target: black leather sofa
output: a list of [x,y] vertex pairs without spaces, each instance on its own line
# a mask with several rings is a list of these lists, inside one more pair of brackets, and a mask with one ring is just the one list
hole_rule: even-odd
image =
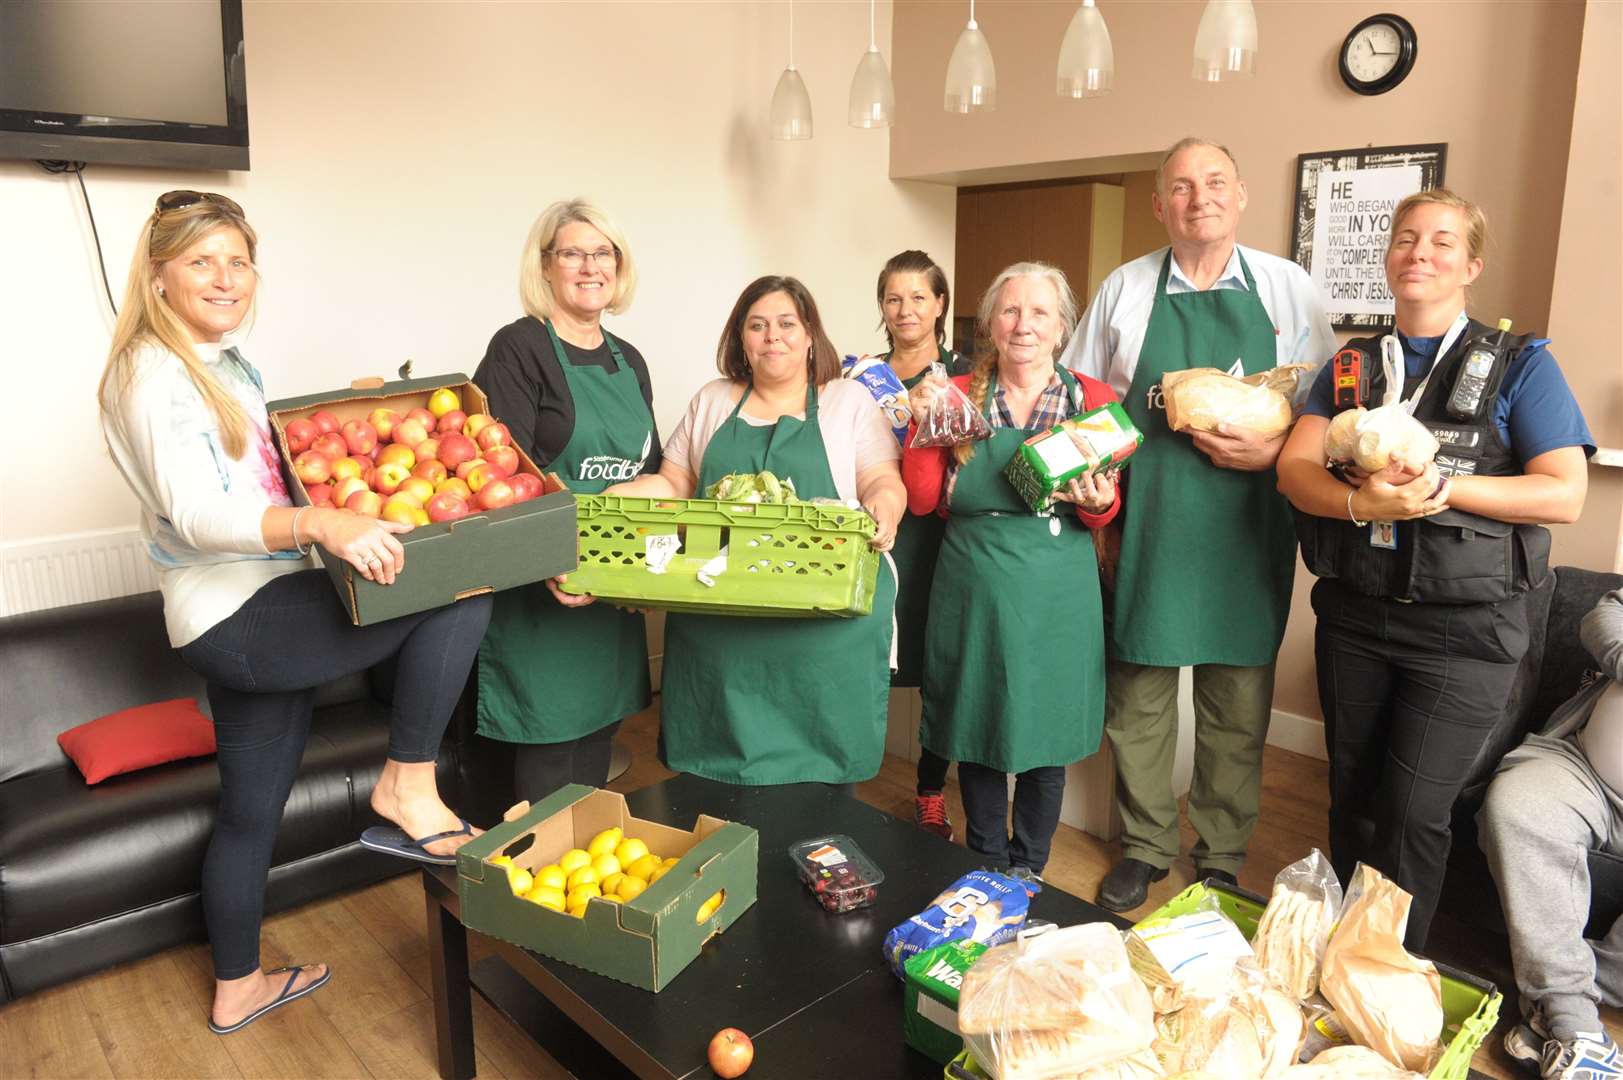
[[[204,936],[198,890],[201,863],[216,811],[219,774],[212,757],[175,762],[88,785],[54,740],[59,732],[119,709],[179,697],[196,697],[207,712],[205,687],[168,645],[159,594],[151,593],[0,619],[0,1003]],[[277,842],[268,887],[267,914],[407,871],[413,864],[362,849],[357,838],[375,820],[367,801],[386,754],[391,670],[383,666],[321,688],[304,758]],[[438,761],[438,783],[447,802],[474,822],[498,821],[512,767],[475,735],[471,694],[465,694],[447,731]]]

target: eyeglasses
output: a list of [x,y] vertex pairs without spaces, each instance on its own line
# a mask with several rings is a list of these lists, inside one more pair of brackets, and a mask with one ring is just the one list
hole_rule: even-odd
[[244,212],[239,204],[225,196],[209,192],[202,192],[182,189],[170,191],[160,195],[156,201],[155,213],[160,216],[165,212],[182,209],[204,202],[219,206],[239,218],[245,217]]
[[551,255],[557,264],[568,270],[579,270],[588,260],[599,266],[606,263],[618,264],[619,254],[617,249],[604,248],[589,252],[573,248],[567,248],[555,251],[549,250],[545,253]]

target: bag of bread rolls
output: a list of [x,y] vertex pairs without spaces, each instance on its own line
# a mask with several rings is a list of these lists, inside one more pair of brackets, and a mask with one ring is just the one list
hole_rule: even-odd
[[1272,894],[1251,940],[1259,967],[1279,988],[1299,1002],[1305,1002],[1317,992],[1322,957],[1344,896],[1328,859],[1315,848],[1309,856],[1283,869],[1275,878]]
[[1444,1022],[1440,977],[1433,963],[1408,953],[1402,943],[1412,897],[1369,866],[1358,865],[1337,925],[1326,947],[1319,987],[1357,1043],[1379,1052],[1390,1063],[1415,1072],[1428,1073],[1442,1053],[1440,1038]]
[[1212,431],[1223,424],[1244,428],[1272,438],[1288,430],[1293,420],[1292,401],[1301,372],[1306,370],[1306,365],[1283,365],[1277,368],[1240,378],[1212,368],[1195,368],[1164,373],[1161,383],[1169,427],[1175,431],[1195,430]]
[[1181,1009],[1157,1017],[1155,1051],[1168,1075],[1191,1074],[1214,1080],[1274,1080],[1295,1064],[1305,1033],[1304,1020],[1299,1004],[1269,985],[1262,973],[1250,963],[1236,964],[1228,981],[1216,994],[1210,985],[1201,988],[1204,996],[1186,995]]
[[1422,1075],[1394,1066],[1378,1053],[1361,1046],[1350,1045],[1328,1049],[1315,1056],[1310,1063],[1294,1066],[1284,1073],[1282,1080],[1423,1080]]
[[1402,405],[1392,404],[1370,409],[1359,407],[1338,413],[1331,421],[1325,434],[1325,458],[1334,463],[1351,463],[1368,472],[1374,473],[1395,465],[1401,473],[1412,476],[1419,475],[1436,456],[1440,446],[1429,429],[1417,420]]

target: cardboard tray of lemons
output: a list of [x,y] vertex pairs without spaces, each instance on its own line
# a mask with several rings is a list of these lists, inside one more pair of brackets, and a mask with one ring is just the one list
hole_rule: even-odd
[[759,839],[755,829],[702,814],[688,831],[630,816],[623,795],[582,785],[568,785],[533,807],[523,802],[509,811],[504,821],[458,850],[458,883],[463,923],[469,928],[626,983],[658,992],[698,955],[704,943],[730,925],[756,901]]

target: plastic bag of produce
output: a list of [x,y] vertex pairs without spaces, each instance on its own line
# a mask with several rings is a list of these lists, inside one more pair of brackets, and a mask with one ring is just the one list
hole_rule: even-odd
[[1195,430],[1212,431],[1225,424],[1250,430],[1271,438],[1289,429],[1293,418],[1292,401],[1300,375],[1307,365],[1285,365],[1242,378],[1212,368],[1198,368],[1167,372],[1161,380],[1169,428],[1175,431]]
[[884,955],[896,977],[905,979],[904,965],[907,959],[925,950],[953,941],[968,940],[991,946],[1011,940],[1025,924],[1031,896],[1040,886],[990,871],[978,870],[963,875],[933,900],[930,906],[887,932],[882,948]]
[[917,429],[910,444],[912,448],[935,447],[948,447],[989,438],[992,432],[985,418],[960,388],[948,380],[946,368],[938,362],[931,365],[930,373],[915,390],[915,395],[922,400],[922,406],[915,405],[914,413]]
[[1319,988],[1357,1043],[1375,1050],[1393,1064],[1417,1072],[1428,1073],[1442,1052],[1439,1037],[1444,1023],[1440,977],[1433,963],[1407,953],[1402,943],[1412,897],[1369,866],[1358,865],[1335,930],[1325,949]]
[[1338,413],[1331,421],[1326,431],[1324,453],[1329,461],[1343,464],[1352,463],[1371,474],[1395,465],[1400,473],[1411,476],[1418,475],[1436,456],[1440,446],[1431,431],[1413,417],[1403,405],[1393,404],[1370,409],[1360,407]]
[[1060,929],[1023,932],[1014,941],[989,950],[965,974],[959,1003],[958,1024],[975,1058],[1000,1080],[1045,1080],[1052,1077],[1067,1077],[1148,1049],[1155,1036],[1154,1015],[1148,992],[1132,971],[1119,933],[1106,923],[1094,923]]
[[1299,1004],[1269,985],[1262,973],[1249,962],[1236,965],[1225,985],[1202,984],[1200,995],[1188,994],[1181,1008],[1156,1018],[1157,1036],[1154,1049],[1169,1077],[1188,1073],[1212,1080],[1273,1080],[1295,1064],[1304,1036],[1304,1020]]
[[1152,918],[1140,922],[1127,934],[1126,945],[1134,971],[1147,986],[1157,1013],[1172,1012],[1181,1006],[1185,994],[1217,995],[1229,984],[1236,962],[1253,958],[1253,949],[1237,926],[1222,912],[1215,896],[1208,892],[1191,912],[1177,916]]
[[1422,1075],[1394,1066],[1378,1053],[1362,1046],[1350,1045],[1325,1050],[1312,1059],[1311,1063],[1293,1066],[1282,1075],[1282,1080],[1423,1080]]
[[1307,1001],[1317,990],[1323,954],[1343,899],[1341,887],[1327,858],[1316,848],[1307,857],[1283,869],[1275,878],[1272,894],[1251,941],[1259,966],[1279,987],[1299,1001]]

